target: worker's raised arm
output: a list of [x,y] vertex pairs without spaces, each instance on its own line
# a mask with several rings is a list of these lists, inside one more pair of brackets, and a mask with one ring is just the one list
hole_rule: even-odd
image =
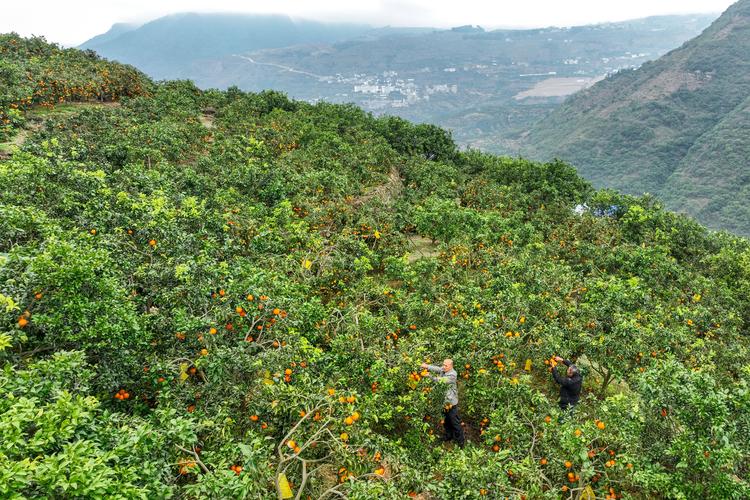
[[573,364],[572,361],[563,358],[559,356],[555,356],[554,358],[556,362],[561,363],[562,363],[566,366],[570,366]]
[[442,373],[442,367],[440,366],[425,364],[421,366],[429,371],[437,373]]

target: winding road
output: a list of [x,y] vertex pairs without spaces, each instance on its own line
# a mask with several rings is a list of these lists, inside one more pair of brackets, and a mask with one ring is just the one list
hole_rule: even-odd
[[305,71],[295,69],[291,67],[279,64],[273,63],[259,62],[250,57],[235,54],[234,57],[237,57],[247,61],[253,64],[260,65],[265,65],[274,67],[285,70],[291,72],[300,74],[318,79],[320,81],[331,81],[333,77],[320,75]]

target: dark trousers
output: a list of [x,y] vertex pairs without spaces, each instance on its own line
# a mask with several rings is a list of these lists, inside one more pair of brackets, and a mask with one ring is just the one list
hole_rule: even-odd
[[457,405],[452,405],[449,410],[443,409],[444,421],[444,430],[445,432],[443,440],[447,441],[454,440],[460,446],[464,446],[465,438],[464,432],[458,412]]

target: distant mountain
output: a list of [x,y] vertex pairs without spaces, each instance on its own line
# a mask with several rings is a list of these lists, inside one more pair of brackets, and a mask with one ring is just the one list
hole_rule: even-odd
[[98,35],[85,42],[81,47],[87,49],[98,50],[102,47],[106,47],[107,43],[126,33],[136,29],[141,26],[138,24],[120,23],[116,23],[106,32],[100,35]]
[[133,65],[156,78],[183,78],[189,76],[184,73],[196,61],[219,58],[234,53],[304,44],[330,43],[355,37],[371,30],[371,26],[355,24],[325,23],[301,20],[297,22],[286,16],[274,15],[209,14],[185,13],[162,17],[138,27],[116,25],[108,32],[84,43],[78,48],[95,50],[104,57]]
[[623,71],[574,96],[520,139],[520,153],[536,158],[560,157],[575,164],[583,175],[599,186],[606,186],[632,193],[650,192],[661,196],[669,208],[690,214],[710,226],[750,235],[750,67],[750,0],[741,0],[732,6],[699,36],[661,58],[633,71]]

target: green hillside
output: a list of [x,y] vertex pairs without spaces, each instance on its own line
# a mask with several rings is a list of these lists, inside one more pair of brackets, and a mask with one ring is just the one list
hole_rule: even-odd
[[678,211],[690,214],[711,227],[722,228],[741,234],[748,234],[750,215],[750,95],[744,102],[728,113],[710,130],[701,135],[690,148],[678,167],[665,182],[660,193],[668,205]]
[[[622,72],[574,96],[551,115],[537,124],[521,140],[520,153],[536,158],[561,157],[574,164],[582,175],[598,186],[607,186],[635,194],[650,192],[663,197],[668,208],[680,210],[715,228],[731,229],[745,235],[750,234],[750,228],[742,208],[750,200],[742,197],[747,160],[742,159],[749,136],[740,132],[748,127],[746,107],[750,88],[750,61],[746,56],[750,41],[750,0],[741,0],[735,4],[699,36],[654,62],[647,63],[637,70]],[[721,156],[710,156],[708,151],[721,152]]]
[[[750,244],[742,238],[710,232],[691,220],[664,210],[654,200],[595,190],[564,162],[541,163],[458,150],[448,133],[438,127],[373,116],[353,106],[297,102],[277,92],[201,91],[189,81],[140,82],[149,93],[118,97],[116,104],[51,105],[0,164],[0,498],[284,498],[285,477],[294,498],[410,499],[555,498],[747,498],[750,494],[750,369]],[[440,443],[443,390],[420,371],[422,362],[437,363],[452,356],[459,375],[459,405],[468,439],[464,449]],[[562,416],[549,368],[554,355],[572,358],[585,374],[582,398],[573,415]],[[3,67],[18,72],[32,65],[42,40],[8,37],[16,55],[2,58]],[[69,69],[86,54],[46,47]],[[128,72],[108,85],[126,85]]]
[[13,138],[26,121],[28,109],[35,108],[38,115],[40,109],[49,109],[63,103],[114,102],[122,98],[148,94],[152,83],[144,74],[132,67],[102,59],[93,52],[73,49],[63,49],[54,44],[49,44],[42,38],[24,39],[15,34],[0,34],[0,153],[4,150],[2,142]]

